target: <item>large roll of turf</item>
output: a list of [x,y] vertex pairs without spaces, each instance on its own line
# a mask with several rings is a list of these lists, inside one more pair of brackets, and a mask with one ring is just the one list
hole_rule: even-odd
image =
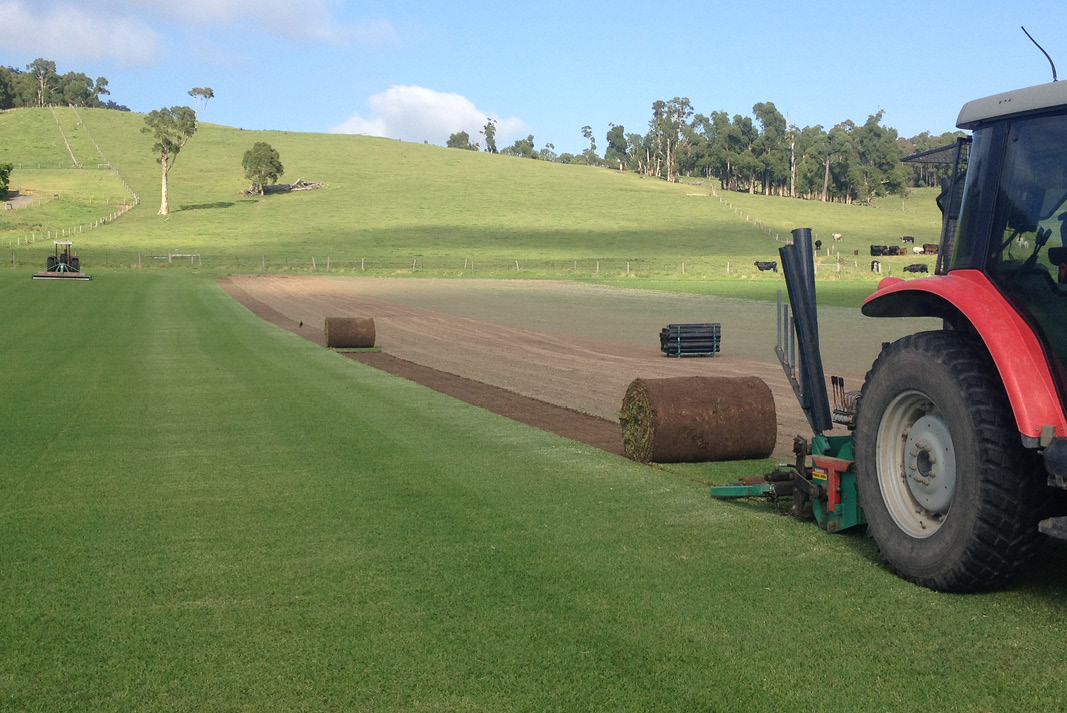
[[757,377],[693,377],[635,379],[626,390],[620,416],[624,449],[629,457],[640,462],[701,462],[768,458],[773,451],[777,433],[776,414],[772,393],[767,384]]
[[370,348],[375,346],[375,327],[373,318],[357,317],[326,317],[324,330],[325,334],[326,346],[330,348]]

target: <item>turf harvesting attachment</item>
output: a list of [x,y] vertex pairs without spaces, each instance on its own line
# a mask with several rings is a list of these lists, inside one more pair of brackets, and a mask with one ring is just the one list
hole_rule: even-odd
[[635,379],[625,391],[620,418],[625,453],[632,459],[643,463],[700,462],[768,458],[773,450],[777,434],[775,406],[770,388],[758,377],[716,377],[692,376],[660,379]]
[[324,334],[327,348],[371,348],[375,346],[376,331],[373,318],[361,317],[325,317]]
[[865,523],[856,485],[852,436],[825,435],[837,424],[853,426],[859,394],[846,391],[842,377],[832,376],[834,403],[832,411],[827,392],[819,342],[811,230],[806,228],[793,231],[793,243],[779,248],[791,303],[784,305],[779,292],[777,356],[813,432],[811,439],[798,435],[794,441],[795,464],[780,465],[773,472],[737,483],[711,487],[711,496],[718,499],[765,497],[780,506],[787,498],[793,515],[801,519],[813,519],[827,532],[841,532]]
[[[55,253],[48,256],[45,271],[34,273],[31,279],[52,279],[84,281],[91,280],[91,276],[81,271],[80,260],[76,253],[72,252],[72,241],[54,241]],[[63,249],[61,253],[60,249],[61,245]]]

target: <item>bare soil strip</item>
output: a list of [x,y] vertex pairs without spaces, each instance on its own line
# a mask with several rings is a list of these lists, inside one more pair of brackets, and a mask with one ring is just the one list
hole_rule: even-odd
[[[617,419],[626,389],[632,380],[681,376],[758,376],[771,387],[777,416],[775,458],[791,460],[793,437],[811,432],[774,353],[774,306],[722,298],[699,297],[551,281],[504,281],[256,275],[234,275],[222,282],[224,288],[258,315],[322,345],[325,316],[373,317],[382,356],[352,355],[363,361],[435,388],[433,381],[453,396],[535,426],[619,453],[621,432]],[[712,358],[667,358],[659,350],[658,329],[670,321],[722,321],[724,355]],[[869,339],[860,344],[856,339],[855,314],[841,315],[841,331],[849,334],[849,349],[829,350],[834,359],[851,358]],[[587,436],[563,414],[595,416],[605,436]],[[841,369],[829,372],[846,376],[852,389],[862,384],[862,372]],[[527,415],[546,406],[561,408],[545,418],[551,428]]]
[[[383,371],[396,375],[457,399],[511,419],[600,449],[620,456],[624,454],[619,423],[524,396],[508,390],[424,366],[381,352],[346,352],[345,356]],[[258,316],[320,345],[325,345],[323,330],[289,318],[252,296],[229,280],[220,280],[219,284],[235,299]]]

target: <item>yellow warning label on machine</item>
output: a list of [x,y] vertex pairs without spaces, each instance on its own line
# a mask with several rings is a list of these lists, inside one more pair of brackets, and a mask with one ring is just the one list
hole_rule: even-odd
[[818,467],[813,467],[812,472],[812,476],[813,480],[817,480],[828,481],[828,472],[826,469]]

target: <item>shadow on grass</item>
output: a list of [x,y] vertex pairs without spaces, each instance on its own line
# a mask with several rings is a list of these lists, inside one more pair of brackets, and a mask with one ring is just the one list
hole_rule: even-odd
[[200,210],[211,209],[228,208],[236,205],[232,202],[217,202],[213,203],[184,205],[179,208],[180,211],[193,210]]
[[1025,590],[1032,593],[1062,598],[1067,589],[1067,541],[1052,538],[1048,538],[1042,545],[1034,561],[1029,564],[1016,586],[1019,590]]

